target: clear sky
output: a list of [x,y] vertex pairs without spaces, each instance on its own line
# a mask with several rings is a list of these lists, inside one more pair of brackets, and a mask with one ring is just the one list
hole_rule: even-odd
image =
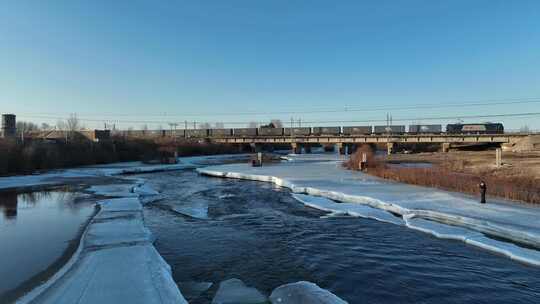
[[[53,122],[76,112],[88,127],[101,127],[105,120],[117,120],[117,127],[140,126],[146,122],[151,127],[173,121],[228,122],[263,121],[275,117],[289,122],[291,117],[305,121],[384,120],[388,111],[398,123],[445,123],[469,116],[540,112],[540,1],[453,0],[443,1],[354,1],[280,0],[150,1],[5,0],[0,9],[0,112],[14,112],[22,120]],[[527,125],[540,130],[540,115],[519,117],[463,118],[464,121],[503,121],[509,129]],[[320,113],[320,110],[342,110],[346,108],[366,111]],[[430,117],[446,117],[438,121],[421,119]],[[454,106],[438,107],[416,106],[446,104]],[[231,115],[235,113],[253,112],[253,115]],[[498,103],[483,106],[473,105],[478,103]],[[328,122],[336,125],[353,123]]]

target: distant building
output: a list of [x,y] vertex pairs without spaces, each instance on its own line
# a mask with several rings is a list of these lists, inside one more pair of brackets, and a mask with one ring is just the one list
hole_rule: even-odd
[[5,138],[12,138],[16,137],[16,116],[13,114],[3,114],[2,117],[0,133],[0,137]]

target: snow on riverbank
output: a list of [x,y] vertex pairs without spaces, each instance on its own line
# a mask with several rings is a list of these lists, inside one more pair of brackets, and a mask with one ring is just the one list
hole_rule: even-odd
[[[216,166],[197,169],[200,173],[213,176],[244,179],[269,182],[291,189],[298,200],[309,206],[334,213],[365,217],[396,224],[402,224],[413,229],[429,233],[437,237],[460,240],[472,245],[496,252],[525,263],[540,266],[540,214],[540,207],[503,201],[491,201],[485,205],[480,205],[474,198],[430,188],[413,186],[387,181],[357,172],[344,170],[338,161],[315,162],[311,161],[302,161],[303,156],[292,156],[296,161],[260,167],[252,167],[246,164],[236,164]],[[401,215],[402,219],[396,217],[388,212]],[[512,242],[502,242],[503,238]],[[523,244],[527,246],[519,246],[513,243]],[[486,236],[495,236],[498,240]]]

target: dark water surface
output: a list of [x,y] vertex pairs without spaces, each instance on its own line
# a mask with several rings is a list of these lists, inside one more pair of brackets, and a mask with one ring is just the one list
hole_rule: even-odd
[[214,282],[214,286],[201,296],[191,298],[192,303],[210,303],[220,281],[231,278],[237,278],[267,294],[280,285],[301,280],[311,281],[352,303],[540,303],[540,268],[524,265],[456,241],[442,240],[403,227],[371,220],[347,217],[321,218],[325,213],[305,207],[291,197],[289,191],[263,183],[203,177],[192,171],[144,175],[155,188],[163,192],[167,199],[145,207],[145,221],[157,238],[156,247],[173,269],[174,280],[180,283],[183,294],[189,294],[190,290],[182,290],[183,282]]
[[81,230],[93,214],[95,209],[93,203],[76,202],[79,194],[65,191],[54,191],[50,192],[37,192],[20,194],[14,193],[0,193],[0,304],[12,301],[26,291],[48,277],[68,260],[78,243]]

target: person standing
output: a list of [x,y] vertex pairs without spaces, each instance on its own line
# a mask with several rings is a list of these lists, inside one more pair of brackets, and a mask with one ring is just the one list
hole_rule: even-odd
[[486,193],[487,187],[485,182],[483,181],[481,181],[479,185],[480,190],[481,194],[481,199],[480,203],[483,204],[487,203],[486,202]]

